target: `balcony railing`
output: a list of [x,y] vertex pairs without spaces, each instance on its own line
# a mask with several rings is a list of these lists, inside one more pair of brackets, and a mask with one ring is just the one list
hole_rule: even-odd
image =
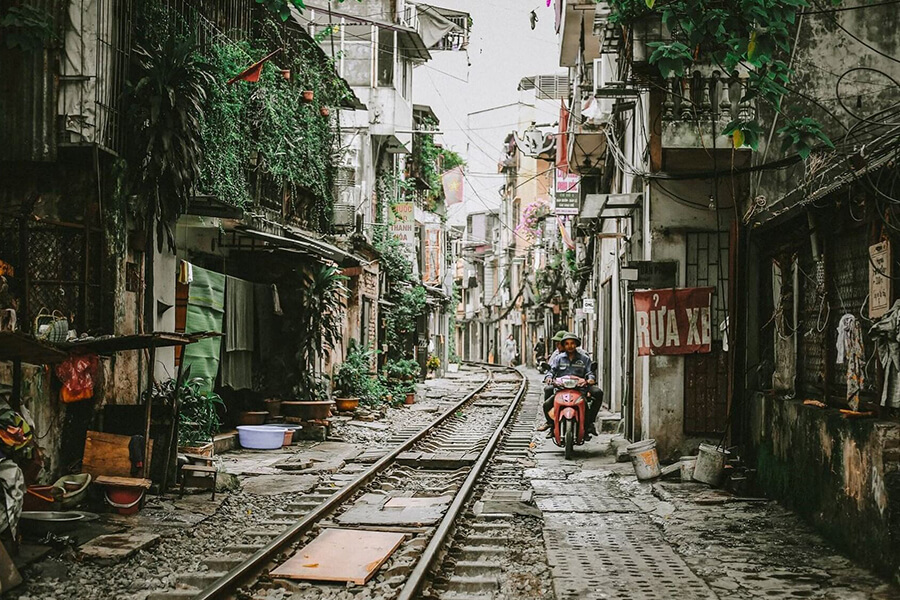
[[664,96],[661,109],[663,147],[697,147],[711,145],[713,130],[718,138],[729,122],[737,120],[747,121],[756,117],[756,102],[744,100],[742,77],[736,76],[723,77],[721,71],[713,70],[708,76],[697,70],[691,76],[667,78],[664,83]]

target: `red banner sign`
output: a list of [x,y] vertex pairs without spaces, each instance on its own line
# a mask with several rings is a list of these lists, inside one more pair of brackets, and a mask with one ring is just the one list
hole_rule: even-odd
[[635,326],[639,356],[707,353],[711,352],[711,299],[715,288],[710,287],[703,288],[665,289],[638,291],[633,292],[635,311]]

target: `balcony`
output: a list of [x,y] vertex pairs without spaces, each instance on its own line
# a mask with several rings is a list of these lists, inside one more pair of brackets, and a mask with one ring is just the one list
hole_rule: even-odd
[[720,71],[714,70],[707,75],[698,70],[691,75],[683,77],[671,77],[664,82],[665,89],[661,107],[661,140],[663,149],[696,148],[712,149],[713,145],[713,132],[716,136],[715,143],[716,148],[732,148],[731,138],[721,134],[730,122],[736,120],[750,120],[756,117],[755,101],[742,101],[742,84],[740,76],[723,77]]

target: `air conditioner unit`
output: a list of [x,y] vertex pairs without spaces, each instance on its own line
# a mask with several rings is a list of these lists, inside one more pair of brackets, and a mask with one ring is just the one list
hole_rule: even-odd
[[605,54],[598,58],[593,60],[593,90],[594,96],[599,98],[608,97],[632,97],[637,96],[637,91],[626,86],[625,82],[617,80],[618,75],[617,60],[615,55],[609,54]]
[[333,223],[336,228],[345,230],[355,227],[356,208],[355,205],[350,203],[339,202],[334,204],[333,217]]

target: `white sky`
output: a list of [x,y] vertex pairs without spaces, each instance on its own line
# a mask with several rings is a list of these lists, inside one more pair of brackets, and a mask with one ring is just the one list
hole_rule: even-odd
[[[415,69],[413,80],[413,102],[430,105],[441,122],[440,129],[444,132],[436,141],[464,155],[469,163],[464,210],[451,210],[451,222],[464,222],[465,214],[499,206],[498,188],[502,185],[502,178],[496,174],[503,140],[518,120],[509,108],[496,111],[496,117],[479,111],[519,102],[518,84],[522,77],[566,72],[558,66],[559,48],[554,26],[554,9],[543,0],[433,0],[428,4],[468,12],[472,17],[473,23],[467,52],[433,52],[431,61]],[[539,15],[536,29],[532,32],[529,16],[532,9]],[[554,123],[558,115],[549,114],[536,117]]]

